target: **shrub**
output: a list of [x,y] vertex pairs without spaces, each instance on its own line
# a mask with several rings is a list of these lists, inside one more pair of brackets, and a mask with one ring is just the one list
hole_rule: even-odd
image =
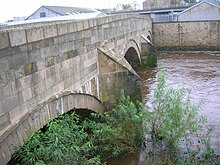
[[142,122],[144,118],[144,114],[143,105],[139,102],[133,103],[129,96],[125,96],[123,90],[120,95],[119,104],[116,109],[102,115],[98,114],[93,114],[88,118],[83,121],[80,120],[79,116],[74,113],[70,115],[59,116],[57,119],[50,121],[46,127],[46,130],[43,134],[40,130],[35,132],[23,146],[16,149],[14,156],[13,156],[18,163],[26,165],[33,164],[49,164],[53,165],[66,164],[92,164],[97,165],[102,164],[100,158],[115,157],[124,152],[129,153],[137,151],[142,143],[144,135],[144,130]]
[[156,141],[159,139],[166,139],[170,146],[177,146],[182,138],[187,137],[192,134],[196,133],[202,129],[202,125],[205,121],[203,116],[199,116],[199,106],[192,103],[190,99],[190,94],[189,90],[185,89],[186,88],[175,89],[167,87],[166,85],[164,72],[162,70],[159,74],[158,81],[152,98],[149,99],[152,105],[152,109],[149,113],[148,118],[150,124],[151,132],[151,136],[154,141]]

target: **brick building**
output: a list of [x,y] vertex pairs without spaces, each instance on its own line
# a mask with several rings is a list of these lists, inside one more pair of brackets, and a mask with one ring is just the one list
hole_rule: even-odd
[[143,9],[152,9],[165,8],[169,8],[176,7],[182,4],[182,1],[180,0],[145,0],[143,3]]

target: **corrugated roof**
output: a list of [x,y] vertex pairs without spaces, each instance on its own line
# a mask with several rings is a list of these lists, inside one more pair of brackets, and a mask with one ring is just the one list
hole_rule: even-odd
[[85,8],[73,7],[57,6],[41,6],[44,7],[57,13],[63,16],[66,15],[72,15],[76,14],[89,13],[98,12],[96,11],[98,10]]
[[37,19],[34,19],[23,21],[12,22],[7,24],[9,26],[14,25],[25,24],[41,22],[46,22],[59,21],[76,20],[74,21],[80,20],[93,18],[106,16],[107,15],[103,13],[98,11],[99,12],[87,13],[71,15],[60,16],[52,17],[45,17]]

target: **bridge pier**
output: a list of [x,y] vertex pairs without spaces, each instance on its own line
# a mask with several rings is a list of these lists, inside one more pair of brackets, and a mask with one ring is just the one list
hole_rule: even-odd
[[154,44],[153,43],[150,32],[147,37],[143,35],[141,35],[142,39],[146,42],[141,43],[141,47],[142,57],[141,55],[142,61],[142,66],[154,67],[157,66],[157,59],[156,48]]
[[[104,108],[105,106],[105,110],[110,110],[115,107],[116,104],[119,97],[120,92],[122,89],[125,90],[126,94],[131,94],[135,92],[139,87],[140,83],[139,82],[140,78],[136,72],[129,64],[125,59],[126,58],[119,59],[115,58],[115,59],[112,58],[113,56],[109,54],[104,53],[103,51],[99,51],[98,53],[99,67],[99,74],[100,88],[99,92],[100,96],[100,99],[103,103]],[[135,67],[137,66],[136,64]]]

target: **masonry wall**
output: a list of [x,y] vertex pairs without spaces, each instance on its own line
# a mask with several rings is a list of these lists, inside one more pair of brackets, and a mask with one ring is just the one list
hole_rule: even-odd
[[[123,55],[129,45],[124,42],[130,41],[135,45],[140,46],[141,34],[151,31],[152,24],[149,16],[140,16],[133,14],[125,14],[123,15],[116,15],[100,18],[78,21],[47,22],[5,27],[0,29],[0,158],[2,164],[6,164],[13,152],[11,148],[11,144],[16,145],[22,145],[26,138],[23,138],[22,131],[17,130],[25,130],[31,127],[40,120],[33,114],[33,120],[23,121],[24,118],[29,118],[38,105],[47,100],[51,97],[66,91],[85,93],[93,95],[100,99],[99,86],[103,83],[99,75],[98,47],[108,50],[117,50],[117,56],[123,59]],[[23,127],[21,123],[26,123],[26,127]],[[135,44],[133,40],[137,41]]]
[[157,49],[160,50],[211,50],[215,51],[216,50],[220,50],[220,21],[196,21],[192,22],[186,22],[164,23],[154,23],[153,25],[153,29],[154,43]]

